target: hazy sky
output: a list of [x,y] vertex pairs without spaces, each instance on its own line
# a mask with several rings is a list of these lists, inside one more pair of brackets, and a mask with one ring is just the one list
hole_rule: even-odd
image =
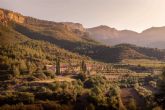
[[59,22],[62,21],[78,22],[82,24],[86,27],[91,27],[101,25],[107,25],[111,27],[114,27],[118,29],[129,29],[134,30],[140,32],[145,29],[154,26],[165,26],[165,0],[0,0],[0,7],[3,8],[15,11],[23,14],[24,15],[30,16],[43,19]]

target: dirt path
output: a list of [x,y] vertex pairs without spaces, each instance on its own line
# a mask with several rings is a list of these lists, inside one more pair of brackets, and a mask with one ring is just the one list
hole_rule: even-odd
[[34,84],[34,82],[37,83],[51,83],[57,81],[64,81],[71,82],[75,80],[75,79],[70,78],[70,77],[59,76],[53,79],[43,80],[37,81],[33,81]]
[[143,110],[145,106],[145,100],[144,102],[143,98],[141,98],[138,94],[134,89],[135,88],[122,88],[121,91],[121,97],[123,104],[127,107],[128,104],[130,99],[133,98],[135,99],[137,104],[137,108],[140,110]]

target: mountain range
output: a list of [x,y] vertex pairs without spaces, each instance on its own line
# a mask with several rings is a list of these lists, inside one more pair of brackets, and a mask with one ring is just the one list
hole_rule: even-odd
[[[141,33],[137,33],[133,31],[126,30],[120,31],[110,27],[106,26],[100,26],[88,29],[83,27],[83,25],[79,23],[65,22],[57,22],[42,20],[30,17],[24,16],[18,13],[3,9],[0,9],[0,37],[0,41],[1,45],[20,43],[24,43],[30,40],[34,40],[47,42],[51,43],[55,45],[59,48],[70,52],[78,54],[82,56],[87,56],[95,60],[106,62],[113,62],[120,61],[123,59],[140,59],[144,58],[153,59],[160,59],[158,60],[164,59],[165,54],[165,50],[161,49],[155,49],[159,47],[163,49],[163,41],[164,43],[163,36],[165,27],[159,28],[152,28],[145,31]],[[139,46],[147,46],[145,47],[137,47]],[[149,47],[155,47],[153,48],[147,48]],[[145,36],[145,38],[141,37]],[[159,43],[162,42],[162,46],[161,43]]]
[[154,48],[158,48],[165,49],[165,27],[154,27],[147,29],[140,33],[135,32],[130,30],[118,30],[114,28],[111,28],[107,26],[102,25],[97,27],[87,29],[91,38],[97,40],[97,41],[101,41],[103,44],[110,45],[116,45],[121,43],[125,43],[136,44],[134,45],[149,47]]

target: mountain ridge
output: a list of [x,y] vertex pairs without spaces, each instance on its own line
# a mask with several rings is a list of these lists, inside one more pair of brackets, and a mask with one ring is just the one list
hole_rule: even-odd
[[[36,19],[37,18],[27,17],[27,19],[24,15],[26,23],[25,21],[24,23],[20,22],[14,21],[15,19],[11,21],[9,18],[9,22],[12,22],[12,23],[8,25],[2,26],[2,29],[0,29],[0,33],[2,33],[0,37],[2,39],[6,38],[2,41],[16,39],[11,42],[16,42],[17,40],[22,41],[27,41],[24,39],[37,40],[44,41],[55,44],[56,45],[60,48],[64,49],[73,53],[77,53],[78,54],[87,56],[95,60],[109,63],[112,62],[117,62],[122,60],[123,59],[135,59],[139,58],[158,59],[164,59],[165,53],[164,51],[152,49],[150,48],[136,47],[138,46],[132,47],[131,45],[123,46],[119,45],[115,46],[109,46],[102,44],[101,44],[90,38],[90,34],[88,32],[87,33],[85,28],[82,29],[82,25],[77,23],[77,24],[67,22],[63,23],[57,23],[55,22]],[[4,27],[9,28],[10,31],[5,33],[7,33],[5,36],[3,29]],[[19,40],[18,37],[22,38],[26,38],[21,40]],[[113,28],[114,33],[117,31]],[[123,34],[126,31],[122,31]],[[9,32],[12,34],[10,35],[9,36]]]
[[[88,31],[90,33],[90,37],[95,40],[98,41],[102,42],[103,44],[112,45],[116,45],[122,43],[126,43],[135,44],[139,46],[150,47],[155,48],[165,49],[165,45],[161,45],[158,43],[156,42],[164,42],[165,44],[165,26],[159,27],[152,27],[147,29],[140,33],[134,32],[136,31],[126,30],[119,30],[106,26],[102,27],[98,26],[99,27],[89,28]],[[151,44],[155,44],[155,47],[153,45]]]

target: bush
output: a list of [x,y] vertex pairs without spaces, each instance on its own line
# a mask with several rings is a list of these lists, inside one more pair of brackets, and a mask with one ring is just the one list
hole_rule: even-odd
[[20,74],[19,68],[15,66],[12,67],[13,72],[13,76],[19,76]]
[[24,92],[28,90],[30,88],[27,86],[21,86],[19,89],[19,91]]
[[9,94],[8,94],[0,98],[0,104],[18,104],[19,103],[30,104],[34,103],[35,97],[32,93],[24,92],[15,92],[17,93]]
[[128,105],[128,109],[131,110],[137,110],[136,101],[135,99],[131,98],[129,101]]
[[16,100],[20,102],[22,102],[26,104],[29,104],[34,103],[35,97],[33,94],[34,93],[22,92],[24,93],[19,93],[15,96],[17,97]]
[[89,104],[86,108],[86,110],[95,110],[95,106],[93,104]]
[[3,105],[4,106],[0,107],[0,110],[43,110],[42,106],[40,105],[32,105],[34,104],[29,105],[25,105],[22,103],[18,103],[20,104],[12,105],[7,105],[9,104]]
[[47,76],[43,73],[34,73],[33,75],[37,78],[41,80],[43,80],[47,79]]
[[154,81],[150,81],[149,83],[152,87],[156,88],[157,87],[157,83]]
[[163,108],[159,106],[157,106],[152,109],[153,110],[163,110]]
[[85,73],[82,73],[78,74],[75,78],[75,79],[83,81],[85,81],[87,77]]
[[89,77],[89,79],[84,82],[84,87],[87,88],[92,88],[98,86],[102,86],[106,84],[106,79],[104,77],[98,76],[91,76],[93,77]]
[[56,77],[55,76],[55,72],[49,71],[44,71],[44,73],[47,77],[52,78]]

